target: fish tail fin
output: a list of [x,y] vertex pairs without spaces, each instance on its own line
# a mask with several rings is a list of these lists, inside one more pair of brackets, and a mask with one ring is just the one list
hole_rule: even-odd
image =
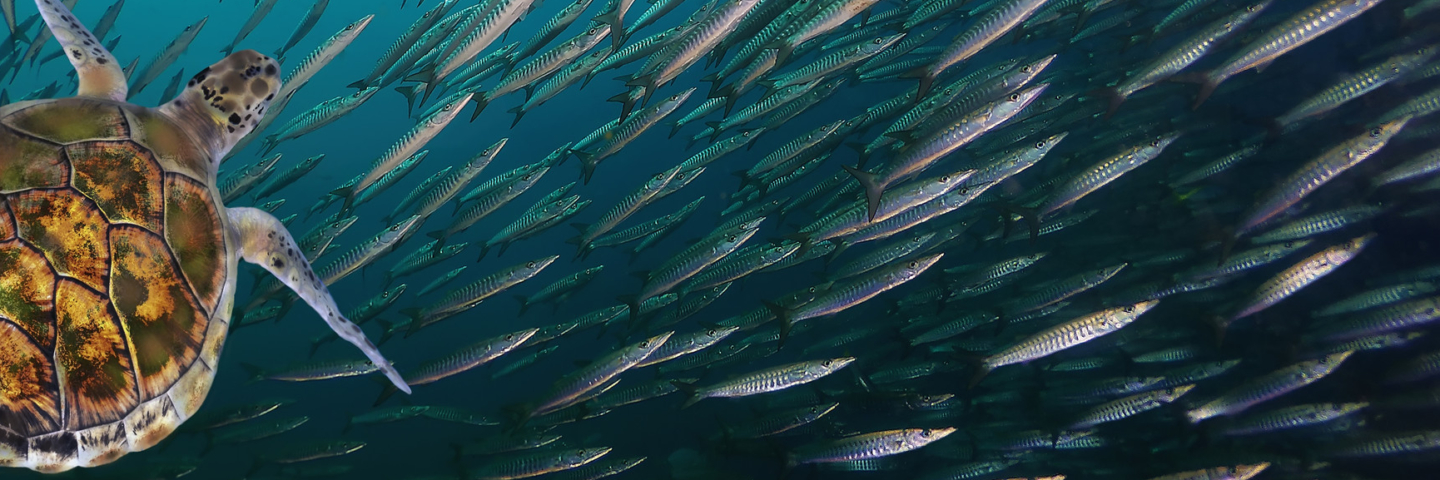
[[1210,322],[1212,326],[1216,347],[1222,346],[1225,335],[1231,320],[1226,318],[1227,317],[1217,315],[1211,318]]
[[483,260],[487,255],[491,248],[491,247],[488,243],[481,246],[481,250],[479,255],[476,261],[477,263]]
[[624,121],[631,112],[632,113],[636,104],[636,100],[631,97],[628,91],[626,91],[608,98],[607,101],[610,102],[620,103],[622,106],[622,111],[619,120]]
[[933,86],[935,75],[931,73],[928,66],[922,66],[903,73],[899,75],[899,78],[908,79],[916,79],[919,83],[915,102],[920,103]]
[[876,175],[847,165],[842,165],[846,172],[852,175],[861,184],[865,191],[867,203],[868,219],[873,221],[880,205],[881,196],[884,192],[885,186],[880,183]]
[[992,367],[982,361],[976,365],[976,372],[971,378],[966,389],[972,389],[982,381],[994,367]]
[[617,300],[627,305],[628,308],[627,312],[629,321],[632,325],[638,319],[641,300],[638,295],[621,295],[616,297]]
[[868,162],[871,156],[871,153],[868,149],[866,144],[859,142],[846,142],[845,145],[853,150],[857,152],[858,160],[855,168],[859,169],[863,169]]
[[599,163],[595,154],[579,150],[571,150],[580,160],[582,169],[581,176],[584,185],[588,185]]
[[770,301],[766,300],[762,300],[763,305],[775,315],[780,322],[780,334],[778,343],[776,349],[778,350],[783,347],[796,322],[794,319],[794,313],[792,310]]
[[325,337],[321,337],[312,341],[310,347],[308,355],[309,358],[313,358],[316,353],[317,353],[319,348],[328,342]]
[[434,230],[436,231],[427,232],[426,235],[431,238],[441,241],[445,240],[446,234],[445,230]]
[[1001,212],[1003,219],[1003,223],[1001,239],[1002,240],[1009,235],[1013,224],[1010,218],[1010,214],[1019,215],[1025,222],[1029,229],[1030,237],[1030,241],[1034,242],[1039,235],[1041,214],[1035,209],[1027,208],[1003,203],[999,203],[993,207]]
[[262,140],[262,151],[261,155],[264,156],[269,155],[272,150],[278,146],[278,134],[272,134]]
[[682,409],[687,408],[704,398],[699,395],[698,389],[694,383],[677,380],[670,380],[670,383],[683,393],[686,397],[680,408]]
[[1172,76],[1170,80],[1174,82],[1185,83],[1193,83],[1199,85],[1199,89],[1191,106],[1192,111],[1196,109],[1210,97],[1218,86],[1219,81],[1213,77],[1210,72],[1197,72]]
[[358,80],[347,85],[347,88],[354,88],[363,89],[368,87],[368,83],[364,79]]
[[245,371],[248,376],[246,383],[251,384],[263,380],[267,373],[263,368],[257,365],[242,362],[240,366]]
[[625,35],[622,23],[621,11],[616,8],[594,17],[592,21],[596,23],[603,23],[610,26],[610,34],[613,48],[619,49]]
[[220,52],[226,56],[230,55],[233,51],[235,47],[233,44],[232,45],[228,45],[220,50]]
[[204,441],[204,445],[199,455],[203,456],[213,450],[214,444],[214,435],[213,431],[209,430],[205,430],[203,433],[205,439]]
[[419,82],[428,84],[434,82],[436,71],[434,67],[430,67],[410,75],[403,78],[404,81]]
[[342,210],[348,212],[353,208],[355,196],[358,193],[355,185],[347,185],[336,189],[330,192],[330,194],[339,197],[343,199]]
[[474,122],[475,120],[490,102],[487,95],[482,93],[472,96],[471,100],[477,105],[471,114],[470,122]]
[[512,122],[511,128],[513,129],[523,117],[527,111],[522,106],[518,106],[508,110],[506,112],[515,114],[515,118]]
[[376,346],[382,345],[391,338],[393,337],[394,331],[394,324],[388,320],[382,319],[376,319],[376,322],[382,326],[383,332],[376,342]]
[[1126,96],[1122,95],[1117,87],[1103,87],[1092,91],[1091,94],[1105,99],[1106,103],[1106,113],[1103,120],[1108,120],[1113,117],[1118,110],[1122,103],[1126,100]]
[[[382,388],[372,406],[377,407],[384,403],[395,394],[398,390],[395,386],[387,382],[388,383],[383,384]],[[347,421],[347,431],[349,427],[349,423]]]
[[527,296],[521,295],[512,295],[520,304],[520,308],[517,316],[523,316],[528,310],[531,305]]
[[423,312],[418,308],[409,308],[401,310],[400,313],[412,319],[405,333],[404,338],[408,338],[417,332],[420,328],[421,320]]

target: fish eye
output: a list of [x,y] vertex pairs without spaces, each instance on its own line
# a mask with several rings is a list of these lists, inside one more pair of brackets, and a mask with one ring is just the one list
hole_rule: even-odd
[[1035,148],[1039,149],[1044,147],[1045,145],[1045,141],[1040,141],[1035,144]]
[[536,267],[536,263],[532,261],[526,263],[527,268],[534,268]]
[[1124,312],[1127,313],[1133,313],[1134,311],[1134,307],[1132,306],[1128,306],[1124,307]]
[[1020,72],[1022,73],[1030,73],[1031,69],[1032,68],[1028,65],[1020,67]]
[[918,262],[914,262],[912,261],[909,265],[910,268],[918,268],[919,265]]
[[707,334],[712,336],[718,334],[718,331],[714,329],[710,329],[712,330],[707,331]]
[[1376,138],[1380,137],[1383,133],[1382,129],[1381,129],[1377,127],[1377,128],[1371,130],[1370,135],[1371,137]]
[[650,342],[648,340],[640,343],[639,346],[642,348],[648,348]]
[[832,362],[831,360],[826,360],[822,362],[822,366],[828,367],[831,366]]
[[589,30],[588,34],[590,35],[594,35],[598,33],[599,29],[597,28],[593,28]]
[[388,298],[390,294],[389,290],[384,292],[382,292],[381,297],[384,298]]
[[676,94],[678,95],[672,95],[670,98],[670,100],[674,101],[679,99],[680,97],[680,95]]
[[737,236],[733,235],[730,235],[727,240],[731,242],[733,242],[737,240]]
[[514,339],[514,335],[512,334],[508,334],[503,338],[508,341],[509,341]]
[[1160,139],[1155,139],[1149,144],[1153,147],[1159,147],[1161,143]]
[[940,182],[945,183],[949,182],[950,178],[949,175],[944,175],[940,177]]
[[1019,100],[1021,96],[1017,93],[1018,94],[1013,94],[1009,97],[1010,101],[1014,102]]
[[875,38],[872,43],[877,45],[882,43],[883,41],[883,39],[879,38]]

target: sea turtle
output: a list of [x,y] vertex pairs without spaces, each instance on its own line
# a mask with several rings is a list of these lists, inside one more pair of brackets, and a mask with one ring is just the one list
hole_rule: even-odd
[[199,409],[211,386],[231,315],[239,259],[265,267],[314,308],[337,334],[358,346],[402,391],[410,391],[397,372],[356,325],[346,319],[283,225],[270,214],[254,208],[224,208],[215,185],[218,164],[232,146],[259,123],[281,82],[277,62],[251,49],[234,53],[196,74],[178,97],[155,109],[126,104],[126,79],[112,54],[57,0],[35,0],[45,20],[79,76],[77,97],[23,102],[0,107],[0,464],[50,472],[104,464],[157,444]]

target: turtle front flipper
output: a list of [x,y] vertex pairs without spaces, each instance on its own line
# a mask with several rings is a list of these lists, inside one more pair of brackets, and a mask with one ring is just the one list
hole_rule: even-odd
[[79,80],[78,96],[104,98],[120,101],[126,100],[128,90],[126,77],[116,59],[101,43],[74,15],[64,4],[54,0],[36,0],[36,4],[45,21],[67,57],[77,72]]
[[310,265],[283,224],[265,211],[253,208],[238,207],[227,209],[229,224],[239,242],[241,257],[245,260],[263,267],[291,289],[317,312],[337,335],[358,347],[390,380],[397,388],[407,393],[411,391],[399,373],[366,336],[360,328],[343,316],[322,279],[315,275]]

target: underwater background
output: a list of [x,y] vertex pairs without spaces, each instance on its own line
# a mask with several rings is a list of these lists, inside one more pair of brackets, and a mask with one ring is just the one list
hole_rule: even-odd
[[[1150,478],[1181,471],[1267,461],[1272,467],[1255,478],[1429,478],[1440,444],[1398,455],[1331,457],[1326,452],[1389,432],[1440,431],[1433,408],[1383,408],[1385,401],[1431,392],[1434,378],[1396,384],[1381,379],[1400,364],[1438,350],[1432,324],[1402,330],[1428,334],[1404,345],[1357,352],[1325,379],[1250,410],[1323,402],[1370,402],[1360,423],[1340,429],[1229,438],[1210,424],[1186,422],[1185,411],[1247,380],[1312,357],[1312,312],[1351,295],[1389,284],[1433,280],[1439,273],[1404,274],[1439,263],[1434,189],[1371,185],[1376,174],[1438,147],[1435,116],[1414,118],[1391,144],[1284,214],[1294,217],[1360,205],[1384,205],[1385,214],[1314,236],[1309,247],[1218,287],[1169,297],[1123,330],[970,386],[975,361],[1043,327],[1111,306],[1129,289],[1221,260],[1223,249],[1245,250],[1247,242],[1224,245],[1240,215],[1281,178],[1338,143],[1364,133],[1380,114],[1434,90],[1437,77],[1381,87],[1294,133],[1270,138],[1265,122],[1326,87],[1385,58],[1396,41],[1432,47],[1440,36],[1435,11],[1406,21],[1404,9],[1434,2],[1389,0],[1255,72],[1241,73],[1193,112],[1194,84],[1165,81],[1132,98],[1110,119],[1096,90],[1147,64],[1202,25],[1252,2],[1216,1],[1176,33],[1147,42],[1151,27],[1182,2],[1116,0],[1087,19],[1091,25],[1124,15],[1107,31],[1071,44],[1069,28],[1034,31],[1020,42],[1004,37],[950,72],[940,83],[1008,59],[1058,55],[1037,80],[1076,97],[1042,114],[1062,119],[1020,143],[1067,130],[1069,137],[1027,172],[992,187],[989,196],[920,228],[938,230],[963,218],[971,226],[942,249],[944,257],[925,274],[792,335],[776,353],[694,374],[702,387],[735,374],[821,357],[857,356],[854,369],[758,398],[708,400],[681,410],[681,392],[557,427],[567,447],[607,446],[611,456],[648,458],[618,478],[1011,478],[1062,474],[1070,478]],[[409,291],[379,318],[399,322],[404,309],[430,305],[450,290],[527,260],[561,256],[538,275],[410,338],[400,334],[379,346],[401,372],[483,338],[565,322],[635,294],[643,282],[631,273],[655,268],[719,226],[745,169],[794,138],[916,88],[914,80],[851,81],[820,103],[716,162],[684,189],[645,207],[619,228],[668,214],[703,196],[698,210],[674,234],[638,256],[614,247],[574,260],[576,228],[562,224],[475,262],[479,245],[546,194],[580,177],[577,159],[555,167],[528,191],[447,242],[472,242],[461,254],[401,280]],[[261,441],[205,448],[205,434],[177,432],[165,444],[100,468],[51,475],[0,469],[0,478],[173,478],[155,465],[180,465],[186,479],[309,478],[304,472],[256,462],[255,452],[305,440],[361,440],[366,447],[348,455],[296,464],[312,468],[349,466],[327,479],[453,478],[496,457],[457,457],[456,445],[503,434],[510,425],[471,426],[422,418],[346,426],[352,416],[370,412],[384,384],[374,375],[305,382],[251,381],[242,363],[273,370],[312,360],[362,358],[345,342],[327,342],[311,355],[312,342],[331,331],[302,303],[277,320],[233,331],[204,410],[277,397],[294,400],[270,415],[309,416],[301,427]],[[402,180],[355,210],[359,220],[336,240],[332,255],[347,251],[390,225],[381,219],[428,177],[507,137],[505,147],[470,185],[532,162],[620,117],[620,104],[606,100],[628,89],[618,77],[635,71],[635,63],[566,89],[511,127],[521,93],[496,99],[472,122],[472,103],[424,148],[430,155]],[[1149,374],[1138,353],[1181,346],[1200,352],[1182,361],[1242,359],[1237,369],[1199,383],[1192,397],[1097,429],[1104,445],[1024,455],[982,447],[997,436],[1034,429],[1059,433],[1068,417],[1099,401],[1052,405],[1042,398],[1077,381]],[[371,166],[444,93],[410,109],[396,82],[335,123],[278,146],[280,172],[313,155],[326,155],[319,167],[265,200],[286,199],[274,216],[300,215],[289,228],[298,238],[339,208],[309,214],[312,203]],[[558,348],[531,367],[494,380],[492,372],[538,347],[516,350],[480,367],[388,399],[387,404],[460,406],[506,424],[507,406],[538,400],[554,381],[617,348],[661,331],[627,330],[624,315],[611,326],[572,333],[552,341]],[[138,57],[142,66],[187,26],[206,16],[209,21],[178,61],[130,102],[155,107],[172,76],[186,78],[217,60],[256,5],[244,0],[127,0],[111,35],[123,37],[113,52],[123,65]],[[309,107],[355,90],[346,86],[370,73],[381,53],[436,1],[332,0],[314,28],[285,57],[285,71],[334,32],[367,15],[375,16],[362,34],[294,96],[271,130]],[[570,191],[594,203],[568,222],[590,223],[655,174],[672,168],[710,143],[687,141],[706,127],[697,121],[668,139],[669,124],[702,103],[708,90],[704,59],[650,99],[700,87],[676,112],[601,163],[593,178]],[[1186,132],[1159,156],[1078,202],[1076,209],[1099,212],[1082,223],[1031,240],[1010,201],[1128,147],[1125,131]],[[1126,261],[1127,270],[1035,325],[986,325],[966,335],[988,339],[973,350],[912,346],[911,321],[994,311],[1052,280]],[[786,455],[799,445],[887,428],[957,428],[950,437],[886,463],[847,471],[786,465]],[[750,274],[696,314],[662,331],[707,329],[792,291],[825,282],[824,272],[877,246],[868,244],[787,270]],[[1321,249],[1367,233],[1376,236],[1354,260],[1267,310],[1230,327],[1218,344],[1212,323],[1274,275]],[[1026,277],[991,294],[923,309],[902,308],[900,299],[947,282],[941,269],[990,263],[1036,252],[1048,254]],[[385,272],[445,226],[457,208],[446,204],[391,254],[329,287],[344,311],[386,289]],[[839,401],[830,416],[782,437],[745,442],[719,438],[724,427],[802,402]],[[285,42],[314,1],[282,0],[237,47],[271,54]],[[1275,0],[1247,31],[1197,62],[1198,70],[1213,68],[1256,34],[1319,1]],[[889,120],[834,145],[830,158],[779,194],[794,198],[858,159],[846,142],[868,143]],[[1168,185],[1176,177],[1245,144],[1264,144],[1259,156],[1194,188]],[[516,300],[579,270],[604,265],[599,277],[558,304],[533,306],[522,316]],[[20,66],[3,89],[14,100],[68,75],[68,63]],[[545,0],[484,52],[529,38],[571,1]],[[825,211],[808,210],[767,221],[747,245],[782,241]],[[955,368],[878,387],[865,375],[931,359],[952,362]],[[971,0],[951,13],[949,28],[926,45],[945,45],[995,3]],[[943,414],[894,406],[895,395],[951,393],[961,400]],[[1009,471],[972,477],[935,475],[949,466],[995,458],[1019,460]],[[678,25],[707,2],[687,0],[629,41]],[[234,319],[242,318],[259,268],[241,263]],[[259,140],[222,164],[221,178],[263,158]],[[819,353],[804,348],[857,328],[870,334]],[[112,2],[79,0],[75,16],[92,25]],[[469,267],[446,287],[418,298],[420,287],[460,265]],[[550,47],[582,31],[606,3],[598,0]],[[1005,145],[957,151],[951,163],[979,162]],[[1094,371],[1050,369],[1059,362],[1094,358],[1109,359]],[[650,367],[625,373],[619,388],[664,377]],[[925,2],[886,1],[873,4],[871,14]],[[818,42],[827,42],[861,24],[858,15]],[[993,405],[976,399],[999,391],[1016,395]],[[736,112],[763,98],[759,87],[737,103]],[[374,320],[363,326],[372,341],[382,334]],[[246,195],[227,207],[263,204]],[[756,331],[739,331],[725,341],[737,343]],[[819,56],[806,51],[790,69]],[[66,78],[56,97],[74,94]],[[21,0],[19,19],[35,13]],[[651,4],[636,1],[631,19]],[[864,197],[851,189],[842,204]],[[1179,251],[1182,261],[1155,260]]]

